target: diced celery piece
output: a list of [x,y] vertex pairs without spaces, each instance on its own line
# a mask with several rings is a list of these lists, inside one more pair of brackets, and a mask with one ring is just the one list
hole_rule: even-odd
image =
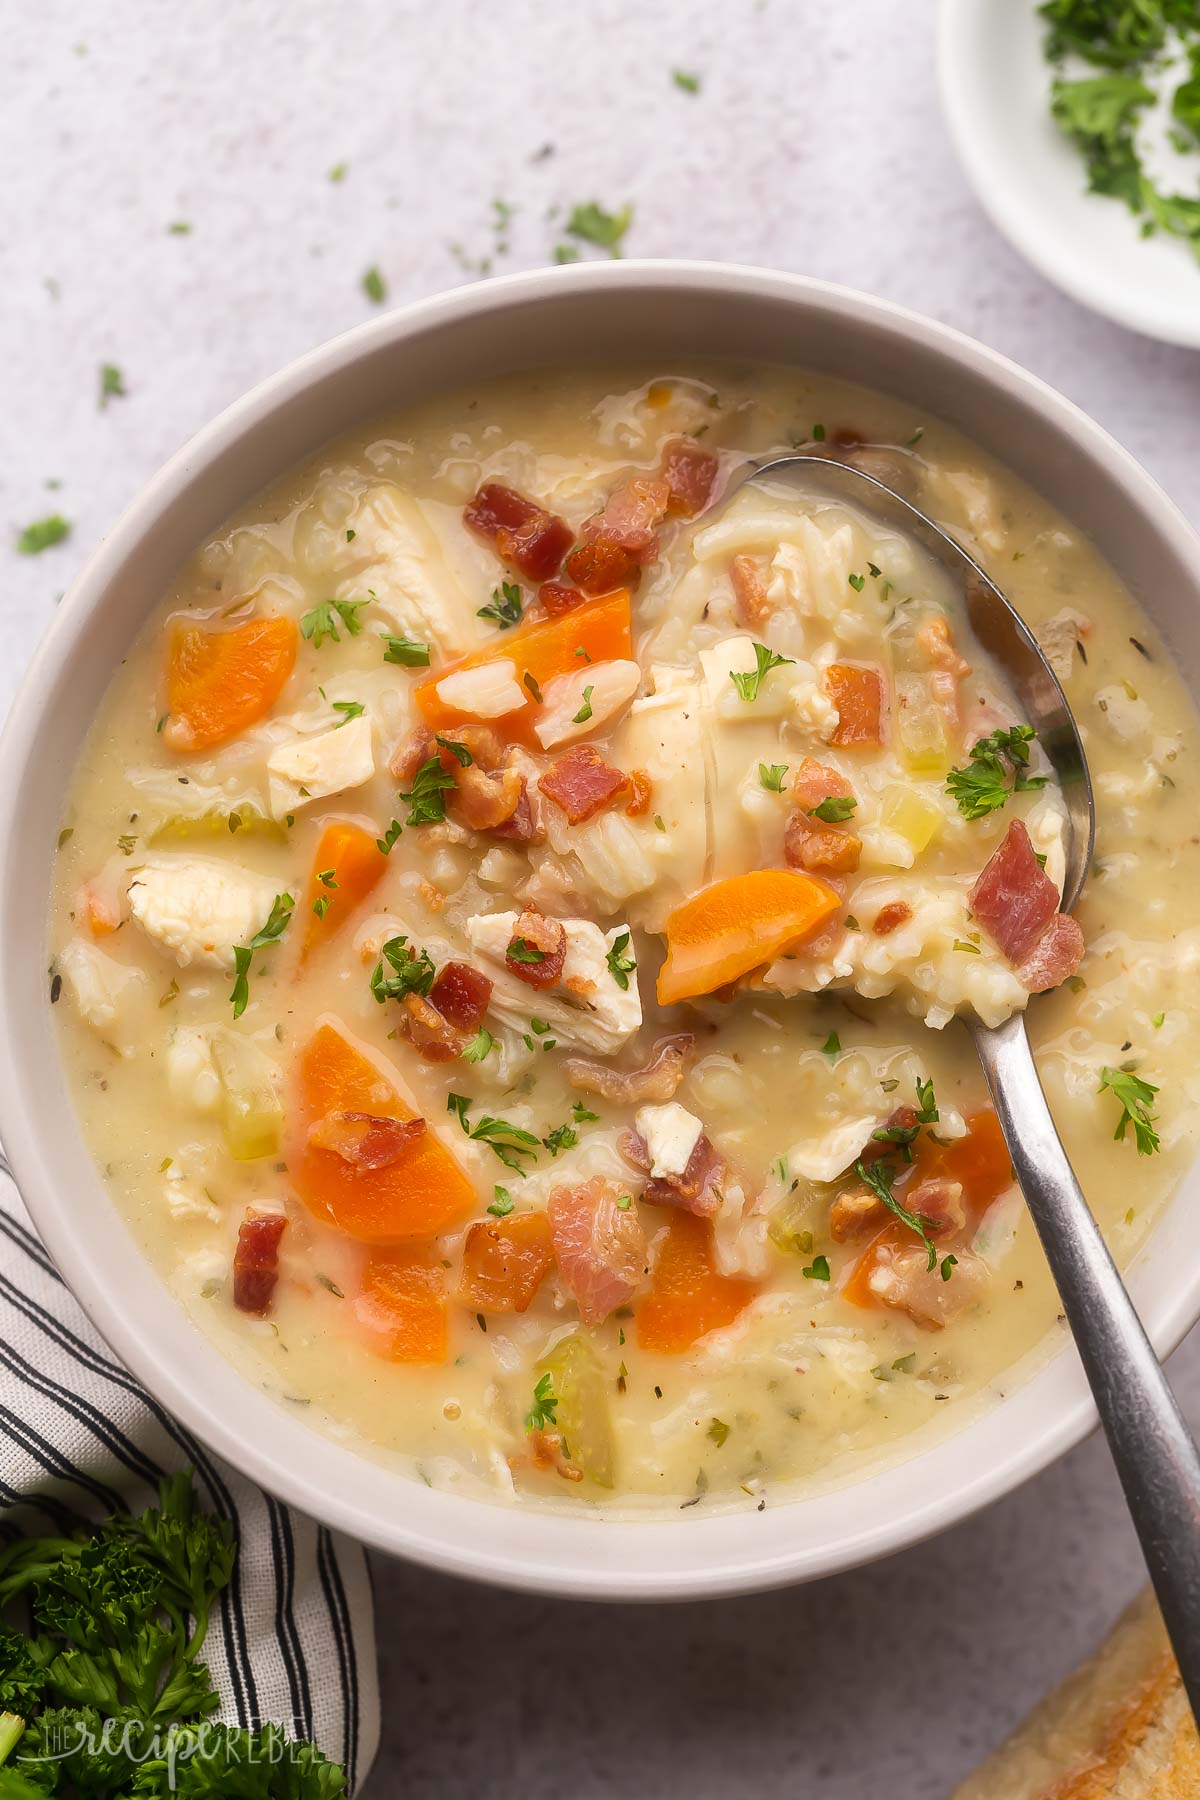
[[151,834],[148,840],[151,846],[166,843],[213,839],[243,834],[281,842],[287,842],[287,833],[282,823],[268,817],[251,805],[232,806],[229,811],[211,811],[194,816],[180,814],[171,816]]
[[944,822],[944,816],[940,808],[932,801],[913,788],[899,784],[892,784],[885,789],[882,796],[881,821],[885,827],[905,837],[916,855],[920,855],[939,833]]
[[836,1191],[836,1186],[801,1179],[772,1209],[768,1217],[768,1236],[781,1251],[808,1256],[812,1253],[817,1222],[825,1216],[829,1203]]
[[220,1084],[222,1129],[230,1154],[237,1160],[250,1160],[275,1153],[280,1145],[284,1113],[273,1082],[273,1067],[269,1059],[250,1038],[223,1027],[212,1034],[212,1056]]
[[930,674],[899,673],[895,678],[894,715],[899,748],[904,765],[915,774],[944,776],[953,764],[954,756],[946,714],[936,695]]
[[614,1484],[615,1453],[607,1379],[594,1344],[578,1329],[563,1337],[538,1365],[539,1373],[548,1373],[558,1403],[556,1419],[569,1457],[595,1484],[610,1489]]

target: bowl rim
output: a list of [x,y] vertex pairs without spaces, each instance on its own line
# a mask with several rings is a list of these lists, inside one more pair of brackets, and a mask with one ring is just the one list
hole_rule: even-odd
[[[945,1490],[900,1496],[885,1516],[860,1523],[826,1545],[794,1542],[762,1556],[731,1548],[745,1512],[692,1515],[674,1539],[686,1538],[695,1551],[679,1568],[654,1551],[671,1520],[572,1516],[565,1532],[550,1529],[553,1552],[541,1557],[480,1528],[484,1518],[556,1519],[560,1516],[442,1492],[433,1503],[412,1479],[388,1472],[427,1507],[413,1519],[372,1499],[374,1462],[338,1446],[313,1459],[314,1431],[267,1397],[194,1326],[147,1260],[123,1295],[73,1240],[72,1201],[59,1192],[47,1153],[50,1119],[37,1117],[38,1094],[22,1071],[21,1039],[28,1026],[15,1009],[13,974],[29,949],[0,933],[0,1134],[35,1226],[82,1308],[124,1365],[198,1438],[267,1491],[371,1545],[446,1572],[520,1590],[591,1599],[695,1599],[750,1592],[834,1573],[917,1543],[1012,1490],[1080,1440],[1095,1423],[1094,1407],[1077,1360],[1064,1346],[1029,1379],[1034,1384],[1053,1368],[1057,1403],[1050,1418],[1034,1415],[992,1460],[962,1466]],[[38,745],[54,729],[47,698],[83,623],[99,610],[113,575],[166,511],[245,434],[310,385],[421,333],[574,290],[692,291],[722,299],[780,301],[802,309],[826,307],[867,327],[876,326],[978,375],[999,393],[1052,422],[1129,493],[1170,551],[1197,564],[1200,539],[1151,477],[1100,426],[1039,378],[953,328],[858,291],[789,273],[720,263],[632,260],[519,273],[434,295],[366,322],[313,349],[249,391],[198,432],[144,487],[73,583],[34,655],[0,737],[0,881],[15,893],[17,789]],[[1150,1293],[1142,1307],[1155,1349],[1165,1356],[1200,1314],[1200,1268],[1170,1267],[1175,1286]],[[180,1353],[164,1368],[153,1328],[168,1309],[197,1339],[194,1366]],[[238,1407],[280,1421],[257,1436],[237,1419]],[[884,1480],[902,1489],[912,1459],[890,1463]],[[952,1446],[976,1429],[969,1417],[937,1443]],[[985,1415],[998,1420],[1019,1402],[1016,1392]],[[606,1553],[623,1543],[630,1554],[618,1569]],[[195,1371],[208,1364],[207,1386]],[[937,1447],[923,1460],[933,1469]]]
[[[978,68],[977,24],[981,9],[991,0],[940,0],[937,24],[937,80],[943,114],[953,146],[979,204],[994,225],[1042,276],[1079,304],[1133,331],[1166,343],[1191,348],[1200,347],[1200,307],[1151,290],[1135,296],[1123,287],[1108,288],[1094,279],[1094,271],[1066,251],[1063,240],[1023,203],[1015,185],[997,177],[996,165],[981,140],[978,115],[961,74],[964,68]],[[1080,201],[1088,199],[1081,185]]]

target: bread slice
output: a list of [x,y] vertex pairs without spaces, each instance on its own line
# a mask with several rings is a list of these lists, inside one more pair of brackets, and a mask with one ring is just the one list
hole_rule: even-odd
[[1147,1589],[1126,1611],[1095,1655],[1050,1694],[992,1756],[957,1789],[951,1800],[1200,1800],[1200,1741],[1152,1593]]

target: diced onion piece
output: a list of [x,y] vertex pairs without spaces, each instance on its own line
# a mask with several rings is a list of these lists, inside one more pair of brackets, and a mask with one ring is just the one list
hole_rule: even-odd
[[562,1338],[538,1365],[538,1375],[549,1374],[558,1405],[556,1421],[571,1460],[599,1487],[613,1488],[615,1453],[607,1380],[593,1345],[581,1331],[574,1331]]
[[246,1161],[275,1153],[280,1145],[284,1112],[274,1085],[272,1062],[252,1039],[226,1028],[213,1033],[211,1052],[220,1085],[220,1109],[222,1129],[230,1154],[235,1160]]
[[944,823],[944,815],[938,806],[915,789],[901,784],[892,784],[885,789],[882,796],[881,821],[884,826],[904,837],[917,855],[924,851],[939,833]]
[[518,682],[515,664],[507,659],[499,659],[455,672],[443,678],[436,686],[437,697],[447,706],[478,718],[499,718],[522,707],[528,697]]
[[641,683],[641,669],[635,661],[622,659],[582,666],[577,670],[555,677],[543,690],[544,708],[533,726],[543,748],[549,749],[597,733],[634,697]]

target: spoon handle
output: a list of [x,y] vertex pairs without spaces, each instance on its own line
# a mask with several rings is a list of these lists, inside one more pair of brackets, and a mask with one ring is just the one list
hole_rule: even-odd
[[978,1052],[1021,1187],[1039,1233],[1104,1428],[1193,1711],[1200,1723],[1200,1455],[1063,1149],[1046,1102],[1022,1016],[1018,1013],[998,1028],[973,1027]]

